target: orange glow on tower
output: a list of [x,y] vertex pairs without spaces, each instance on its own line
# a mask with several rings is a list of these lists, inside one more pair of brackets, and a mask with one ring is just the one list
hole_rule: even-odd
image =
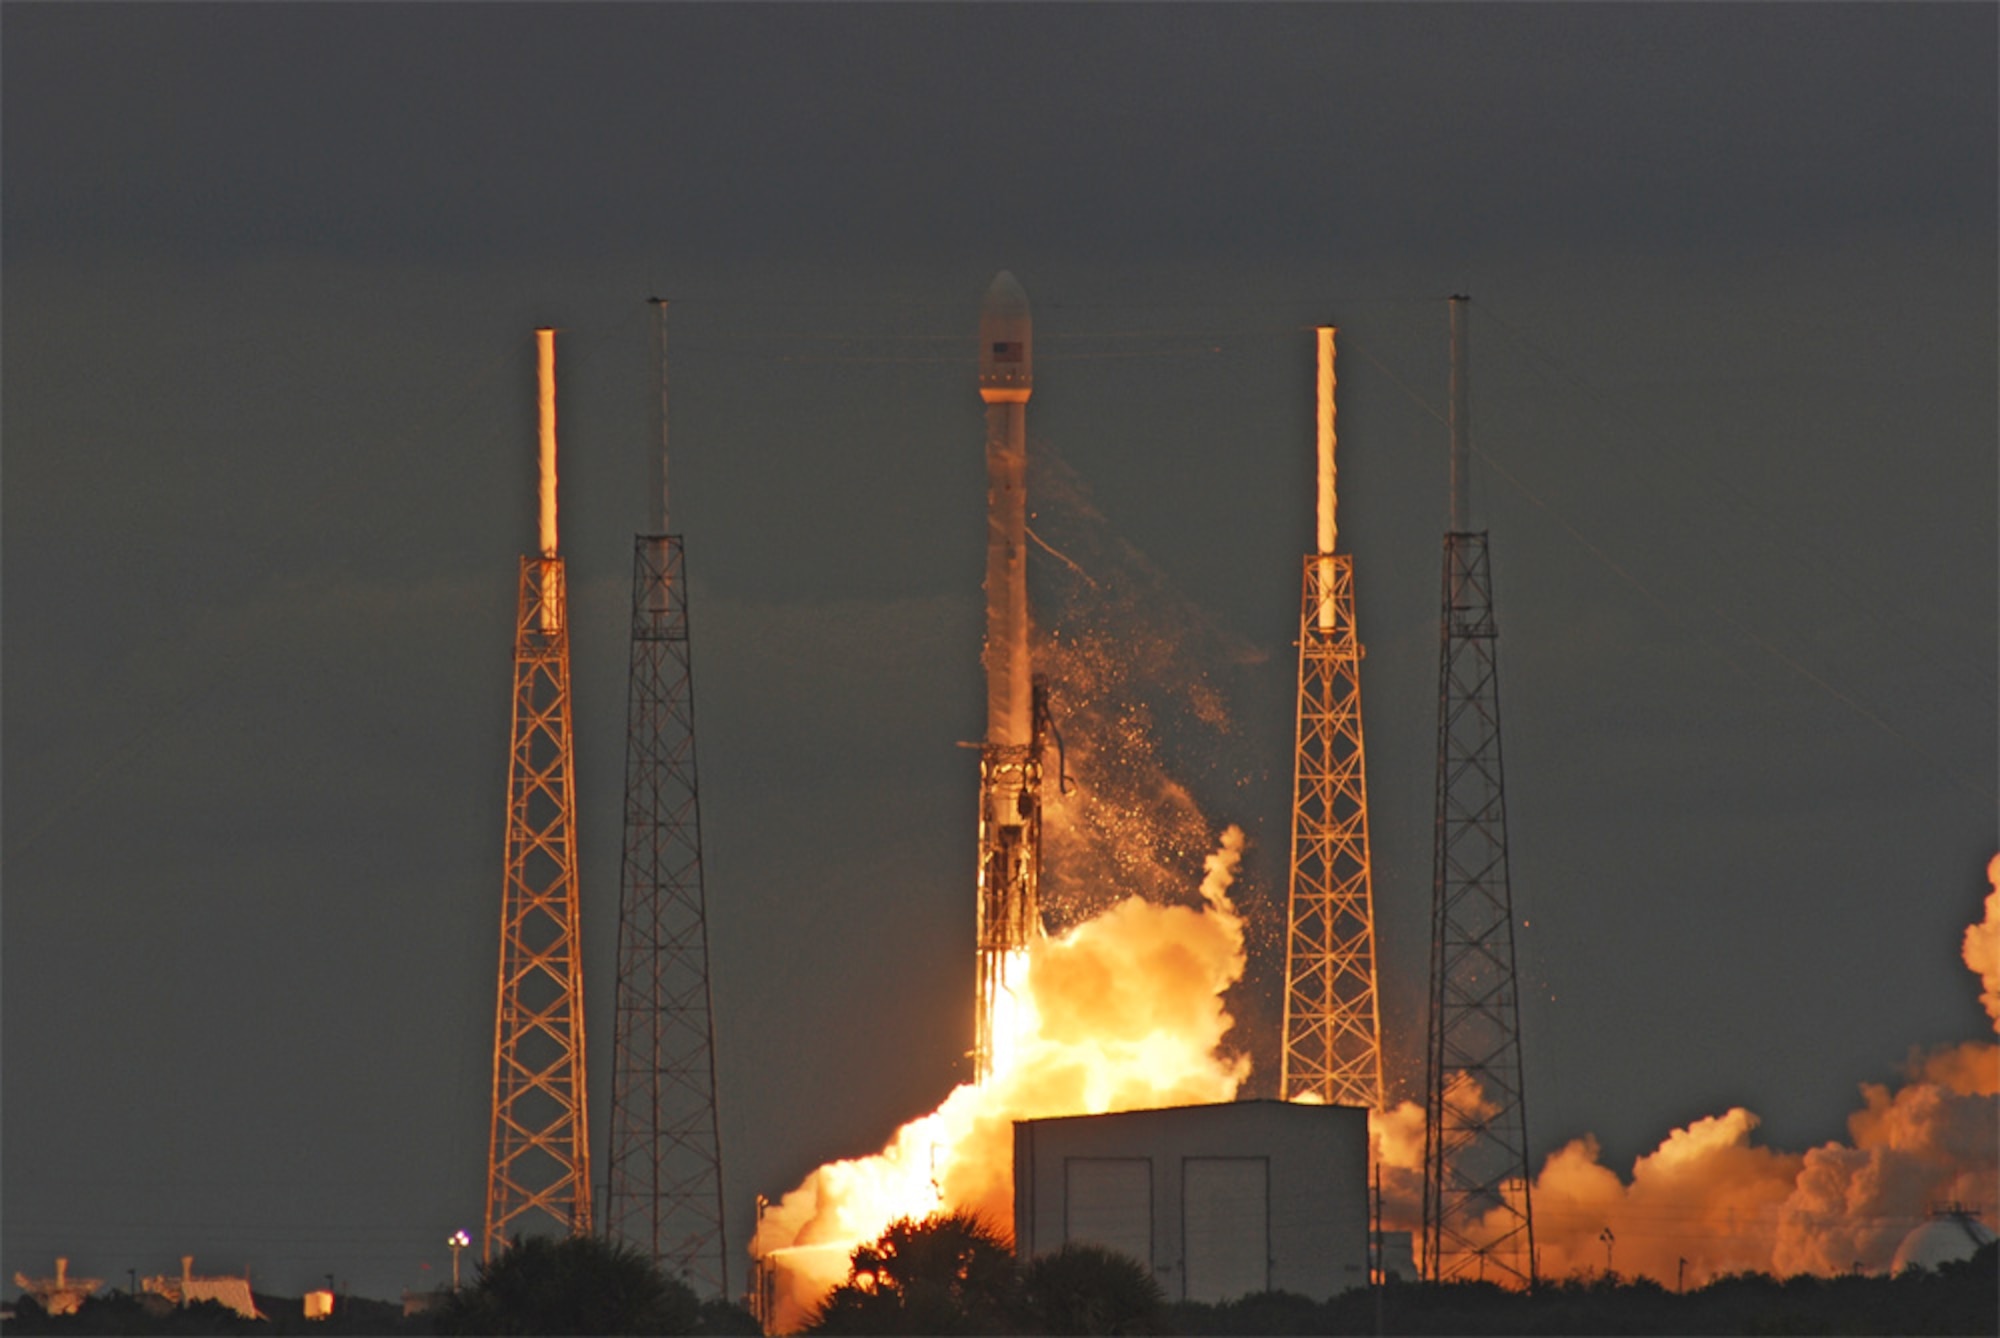
[[1355,627],[1353,557],[1337,552],[1333,327],[1319,327],[1317,334],[1317,552],[1305,558],[1299,638],[1299,667],[1281,1096],[1381,1109],[1383,1094],[1359,665],[1363,652]]
[[588,1234],[592,1220],[569,649],[564,561],[555,550],[553,330],[537,330],[541,409],[540,460],[541,554],[520,561],[514,660],[513,719],[496,1013],[484,1250],[488,1260],[537,1221],[574,1234]]

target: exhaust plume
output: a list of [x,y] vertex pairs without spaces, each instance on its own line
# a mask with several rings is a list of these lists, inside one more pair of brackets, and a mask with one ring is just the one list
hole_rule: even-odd
[[[1848,1117],[1848,1142],[1830,1142],[1799,1155],[1754,1144],[1758,1116],[1741,1106],[1673,1130],[1655,1151],[1637,1159],[1627,1180],[1601,1164],[1599,1144],[1590,1136],[1574,1140],[1546,1160],[1533,1188],[1540,1275],[1547,1278],[1599,1272],[1607,1266],[1606,1231],[1615,1243],[1616,1271],[1689,1287],[1734,1272],[1833,1275],[1889,1270],[1900,1242],[1939,1202],[1965,1203],[1991,1211],[2000,1181],[2000,1045],[1969,1041],[1911,1056],[1903,1085],[1861,1084],[1862,1106]],[[1996,889],[1986,900],[1984,920],[1965,931],[1965,963],[1981,978],[1984,1002],[2000,1028],[2000,855],[1987,869]],[[1385,1167],[1385,1214],[1394,1226],[1412,1210],[1414,1192],[1401,1165],[1409,1157],[1392,1113],[1376,1124]]]
[[1004,1228],[1012,1221],[1013,1120],[1231,1101],[1250,1069],[1247,1057],[1222,1058],[1217,1049],[1233,1024],[1222,997],[1244,969],[1243,923],[1228,895],[1240,864],[1245,838],[1232,826],[1205,863],[1201,907],[1158,905],[1135,896],[1025,950],[1018,1037],[996,1056],[995,1069],[983,1083],[961,1085],[933,1112],[903,1126],[879,1154],[823,1165],[761,1217],[751,1254],[777,1268],[781,1282],[773,1321],[780,1332],[798,1328],[824,1293],[845,1277],[850,1252],[899,1220],[957,1208],[977,1212]]
[[2000,1031],[2000,854],[1996,854],[1988,864],[1987,875],[1993,889],[1984,902],[1984,920],[1967,928],[1963,937],[1962,956],[1967,967],[1980,976],[1983,987],[1981,1001],[1995,1025],[1996,1031]]

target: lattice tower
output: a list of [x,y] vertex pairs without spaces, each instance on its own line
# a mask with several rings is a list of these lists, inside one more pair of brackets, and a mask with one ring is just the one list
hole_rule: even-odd
[[1464,528],[1468,508],[1463,319],[1465,299],[1453,298],[1453,527],[1444,542],[1428,1057],[1422,1272],[1430,1280],[1485,1278],[1532,1286],[1536,1280],[1497,673],[1497,637],[1487,535]]
[[660,373],[659,535],[635,537],[621,908],[618,934],[614,1061],[606,1232],[626,1241],[706,1297],[728,1297],[713,1016],[706,923],[688,604],[683,542],[668,530],[667,301],[656,298]]
[[579,951],[579,914],[571,691],[563,559],[547,555],[521,561],[515,652],[513,716],[484,1249],[489,1260],[527,1226],[547,1219],[569,1233],[588,1234],[592,1220],[589,1158],[582,967]]
[[[1285,1020],[1281,1088],[1285,1100],[1313,1097],[1331,1103],[1380,1108],[1382,1088],[1363,737],[1358,668],[1363,650],[1355,634],[1352,557],[1306,558],[1301,631]],[[1321,611],[1332,605],[1332,627],[1322,627]]]
[[1444,634],[1441,660],[1428,1077],[1423,1271],[1432,1280],[1500,1275],[1525,1284],[1535,1277],[1499,714],[1495,623],[1485,533],[1446,536]]
[[635,540],[623,858],[606,1226],[608,1231],[644,1252],[705,1297],[728,1297],[713,1027],[699,813],[689,630],[682,542],[677,536],[639,537]]
[[1319,552],[1304,559],[1300,624],[1294,801],[1292,814],[1285,1010],[1280,1089],[1283,1099],[1314,1098],[1332,1104],[1380,1108],[1383,1092],[1364,744],[1359,669],[1364,652],[1356,631],[1353,558],[1335,552],[1333,329],[1324,326],[1319,332]]

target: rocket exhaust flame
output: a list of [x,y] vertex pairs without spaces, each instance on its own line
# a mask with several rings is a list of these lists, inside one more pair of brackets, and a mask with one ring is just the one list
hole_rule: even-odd
[[1092,582],[1070,567],[1054,573],[1051,625],[1036,630],[1035,660],[1061,687],[1073,790],[1051,784],[1045,808],[1055,924],[1020,947],[992,954],[1006,985],[992,1018],[993,1066],[983,1081],[959,1086],[935,1111],[903,1127],[879,1155],[824,1165],[761,1217],[755,1242],[767,1328],[796,1330],[832,1285],[845,1278],[850,1252],[898,1218],[953,1208],[977,1209],[1002,1226],[1011,1221],[1012,1120],[1232,1100],[1250,1071],[1227,998],[1245,972],[1247,927],[1229,898],[1245,839],[1233,828],[1208,855],[1199,899],[1191,901],[1189,869],[1216,839],[1188,791],[1171,777],[1154,719],[1173,719],[1198,736],[1204,756],[1227,754],[1233,745],[1223,699],[1206,671],[1185,662],[1191,643],[1217,659],[1234,653],[1134,550],[1106,536],[1102,517],[1058,458],[1039,453],[1033,465],[1042,515],[1061,544],[1104,581]]
[[1241,977],[1245,963],[1243,922],[1228,895],[1240,865],[1244,835],[1232,826],[1206,861],[1201,907],[1157,905],[1134,895],[1058,935],[1038,938],[1010,958],[1019,971],[1012,1034],[996,1034],[993,1068],[982,1082],[959,1085],[934,1112],[904,1125],[880,1154],[823,1165],[760,1219],[751,1253],[788,1277],[771,1320],[779,1332],[796,1328],[823,1294],[845,1276],[848,1254],[901,1217],[919,1218],[939,1209],[972,1209],[1003,1225],[1012,1217],[1012,1122],[1024,1119],[1232,1100],[1250,1070],[1247,1058],[1223,1058],[1217,1050],[1233,1023],[1222,996]]
[[[1246,972],[1245,923],[1229,898],[1244,840],[1232,827],[1207,861],[1199,908],[1124,894],[1139,886],[1159,897],[1158,874],[1214,830],[1151,754],[1150,723],[1134,681],[1180,651],[1176,639],[1145,640],[1157,628],[1123,626],[1132,581],[1094,581],[1066,559],[1073,578],[1122,623],[1116,633],[1041,628],[1034,662],[1062,682],[1080,797],[1048,796],[1053,932],[1042,932],[1039,705],[1030,669],[1025,577],[1025,405],[1032,393],[1031,327],[1020,286],[1003,273],[989,292],[981,323],[980,386],[988,417],[987,738],[981,754],[980,1067],[933,1111],[902,1126],[878,1154],[824,1164],[760,1216],[753,1241],[768,1331],[795,1331],[846,1272],[852,1251],[899,1219],[964,1208],[1003,1226],[1011,1221],[1012,1121],[1234,1099],[1250,1072],[1224,998]],[[1856,1260],[1878,1269],[1932,1197],[1990,1202],[2000,1135],[2000,1048],[1976,1042],[1924,1058],[1901,1090],[1868,1086],[1845,1143],[1794,1154],[1753,1145],[1757,1116],[1739,1107],[1674,1131],[1624,1179],[1600,1163],[1596,1141],[1582,1137],[1547,1159],[1534,1183],[1544,1278],[1605,1267],[1605,1232],[1616,1233],[1620,1268],[1672,1283],[1684,1258],[1688,1281],[1736,1270],[1846,1272]],[[1370,1112],[1371,1160],[1381,1169],[1385,1228],[1416,1232],[1422,1219],[1426,1111],[1408,1102]],[[2000,1025],[2000,856],[1985,925],[1966,934],[1965,959],[1983,978]],[[1333,553],[1332,415],[1323,414],[1321,539],[1318,557]],[[1493,1105],[1470,1075],[1460,1075],[1447,1095],[1453,1109],[1474,1114]],[[1211,725],[1209,704],[1190,685],[1171,685],[1187,718]],[[1322,370],[1330,393],[1333,330],[1322,331]],[[1474,1248],[1493,1234],[1470,1220],[1458,1236]],[[1050,531],[1101,576],[1106,562]],[[1498,1191],[1517,1200],[1530,1188],[1515,1178]],[[1036,475],[1046,511],[1047,474]]]

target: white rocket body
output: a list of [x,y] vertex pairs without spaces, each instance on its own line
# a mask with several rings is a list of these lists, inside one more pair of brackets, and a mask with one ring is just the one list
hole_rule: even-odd
[[988,691],[987,744],[1024,747],[1031,743],[1033,710],[1026,577],[1026,480],[1025,407],[1032,391],[1032,326],[1026,295],[1011,273],[1003,271],[994,279],[983,304],[980,321],[979,385],[987,416],[988,534],[986,576],[987,616],[984,660]]
[[980,317],[979,387],[987,415],[988,535],[986,576],[987,620],[983,658],[988,690],[987,734],[981,753],[978,920],[978,1000],[974,1058],[975,1079],[982,1081],[1007,1064],[1022,1027],[1020,979],[1030,941],[1042,931],[1039,910],[1040,766],[1035,694],[1029,651],[1029,622],[1026,580],[1026,480],[1025,409],[1032,390],[1032,329],[1026,296],[1011,274],[1002,271],[988,290]]

